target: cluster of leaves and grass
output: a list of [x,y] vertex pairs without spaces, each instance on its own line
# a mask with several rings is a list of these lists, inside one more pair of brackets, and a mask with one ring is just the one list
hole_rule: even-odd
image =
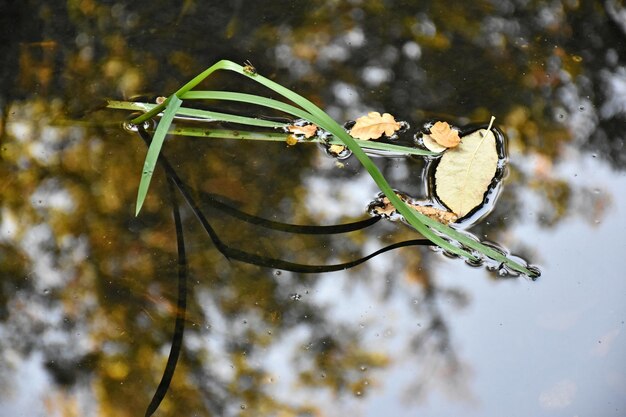
[[[285,134],[219,130],[214,129],[182,128],[170,129],[173,121],[177,116],[209,121],[221,121],[256,127],[283,128],[288,132],[308,138],[312,137],[319,127],[326,135],[317,135],[317,139],[337,148],[347,148],[363,166],[378,186],[390,205],[417,231],[435,245],[449,253],[463,258],[472,264],[487,258],[509,270],[534,278],[538,276],[538,271],[511,258],[501,251],[482,243],[471,236],[453,228],[419,211],[400,197],[363,149],[383,150],[431,157],[435,152],[368,140],[384,134],[390,134],[401,127],[391,115],[372,112],[361,120],[359,125],[353,125],[350,133],[312,102],[296,93],[259,74],[251,65],[242,66],[227,60],[221,60],[201,73],[159,104],[116,102],[110,102],[108,107],[139,110],[145,112],[130,122],[135,125],[140,125],[156,116],[161,115],[147,153],[141,177],[136,204],[136,214],[140,213],[166,134],[214,137],[234,137],[248,139],[285,140]],[[270,108],[302,120],[305,124],[298,125],[183,107],[183,102],[193,100],[236,101]],[[199,83],[218,70],[233,71],[249,78],[276,92],[296,105],[256,95],[227,91],[207,91],[193,90]],[[481,132],[480,145],[484,144],[486,129]],[[461,208],[463,216],[467,209]]]

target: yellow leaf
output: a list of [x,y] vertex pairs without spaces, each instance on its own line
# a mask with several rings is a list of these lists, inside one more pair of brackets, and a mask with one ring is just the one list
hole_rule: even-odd
[[451,129],[450,125],[446,122],[437,121],[430,129],[430,135],[433,140],[438,144],[444,147],[449,148],[455,147],[459,144],[460,140],[459,134],[457,130]]
[[345,151],[345,147],[342,145],[333,144],[329,146],[328,150],[334,155],[338,155]]
[[422,141],[425,147],[430,151],[439,153],[444,151],[448,148],[437,143],[432,137],[432,136],[426,134],[422,134]]
[[495,136],[491,130],[482,129],[463,137],[459,145],[444,152],[435,172],[435,191],[440,200],[449,208],[461,218],[481,204],[497,169],[498,157]]
[[362,116],[357,119],[355,124],[350,131],[350,135],[355,138],[363,140],[378,139],[384,134],[391,137],[395,132],[401,128],[401,124],[389,113],[385,113],[382,115],[378,112],[369,112],[367,116]]
[[318,127],[316,125],[312,124],[307,124],[302,126],[292,125],[287,126],[287,129],[294,134],[299,135],[303,135],[306,139],[313,137],[317,132]]
[[298,142],[297,138],[293,135],[288,135],[286,139],[286,144],[289,146],[293,146],[297,144]]

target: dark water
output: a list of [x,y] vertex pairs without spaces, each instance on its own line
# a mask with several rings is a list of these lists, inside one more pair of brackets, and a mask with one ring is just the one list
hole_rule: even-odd
[[[86,0],[55,4],[1,2],[0,147],[0,416],[143,416],[164,370],[174,328],[177,298],[175,232],[164,174],[157,169],[143,212],[135,219],[133,206],[146,148],[138,136],[120,128],[126,112],[101,110],[104,99],[167,95],[218,59],[250,60],[260,73],[310,98],[342,123],[373,110],[392,113],[415,129],[428,119],[445,119],[457,125],[488,121],[492,114],[509,141],[509,171],[494,211],[471,230],[481,238],[498,243],[542,268],[540,279],[506,278],[421,247],[391,251],[349,271],[307,275],[227,261],[215,248],[187,207],[181,205],[189,265],[187,320],[182,354],[159,415],[212,416],[311,416],[316,415],[419,416],[623,416],[626,412],[625,266],[626,190],[626,30],[623,1],[563,1],[395,2],[325,1],[233,2],[134,2],[130,4]],[[330,224],[360,220],[378,189],[352,157],[339,166],[315,145],[179,138],[167,141],[164,152],[194,192],[220,237],[230,245],[254,253],[309,264],[331,264],[355,259],[388,244],[417,237],[414,231],[397,223],[380,222],[370,228],[342,236],[302,236],[270,231],[235,220],[209,207],[204,193],[213,193],[243,211],[287,224]],[[393,186],[417,197],[424,195],[423,160],[407,158],[376,161]],[[219,74],[204,83],[207,88],[268,93],[235,75]],[[214,104],[213,108],[260,116],[260,109]]]

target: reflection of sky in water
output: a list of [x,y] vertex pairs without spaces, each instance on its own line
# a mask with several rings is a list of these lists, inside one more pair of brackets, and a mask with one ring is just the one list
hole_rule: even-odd
[[[363,346],[389,354],[393,362],[386,370],[363,370],[371,385],[359,399],[347,394],[339,397],[295,386],[293,360],[311,335],[303,325],[275,337],[268,350],[258,349],[252,360],[266,365],[276,397],[292,403],[305,402],[325,408],[325,415],[404,416],[448,416],[625,415],[626,407],[626,340],[624,333],[626,284],[623,280],[626,222],[626,174],[608,169],[608,164],[576,149],[594,143],[594,134],[605,135],[601,124],[612,118],[621,123],[626,112],[626,70],[619,52],[611,47],[601,52],[586,45],[582,54],[589,71],[578,75],[563,68],[563,57],[546,57],[546,73],[537,77],[538,83],[556,74],[563,82],[552,91],[554,101],[546,100],[553,119],[567,128],[575,141],[552,154],[543,154],[539,144],[523,150],[531,155],[522,158],[514,145],[512,163],[530,178],[542,181],[536,171],[554,155],[562,161],[547,168],[550,179],[563,179],[572,189],[572,201],[566,217],[553,226],[540,225],[548,201],[529,187],[519,189],[522,213],[502,236],[501,242],[513,250],[524,245],[532,249],[528,259],[541,267],[542,276],[536,283],[522,279],[494,281],[481,269],[470,269],[460,261],[428,253],[434,284],[440,289],[455,289],[469,296],[469,303],[460,307],[441,292],[434,301],[447,326],[454,369],[441,356],[413,352],[410,341],[427,325],[420,285],[387,275],[399,257],[391,252],[369,262],[368,276],[340,272],[316,276],[299,290],[303,300],[314,300],[316,307],[328,309],[330,319],[356,331]],[[390,47],[371,47],[377,53],[355,72],[357,78],[333,79],[323,88],[331,95],[326,108],[338,121],[356,117],[379,106],[366,90],[396,83],[404,94],[415,94],[397,81],[410,76],[414,84],[438,79],[420,66],[434,54],[429,44],[403,40]],[[53,383],[38,351],[23,358],[7,334],[12,328],[0,327],[0,344],[6,347],[0,369],[10,368],[12,386],[0,405],[0,415],[41,415],[56,398],[77,393],[80,410],[97,416],[97,402],[86,383],[66,394]],[[27,256],[36,293],[63,288],[89,254],[89,241],[68,234],[60,243],[63,254],[56,265],[45,248],[54,231],[44,222],[32,225],[17,242],[14,233],[20,216],[3,205],[0,227],[0,243],[14,243]],[[267,71],[273,62],[296,79],[337,66],[348,67],[378,35],[357,21],[352,27],[329,38],[322,31],[311,31],[300,45],[319,45],[315,60],[298,58],[291,38],[286,36],[268,49],[269,59],[251,59]],[[336,171],[333,159],[320,158],[317,174],[302,181],[309,193],[309,214],[327,225],[347,216],[359,216],[377,190],[366,174],[337,185],[318,174],[333,176]],[[51,308],[35,294],[32,298],[15,297],[10,302],[27,304],[29,314],[19,315],[18,327],[32,322],[45,327],[41,342],[50,346],[71,346],[69,356],[91,351],[89,335],[105,325],[96,320],[94,329],[78,328],[69,343],[58,327],[64,316],[59,306]],[[45,120],[38,122],[45,128],[37,133],[29,121],[36,119],[26,105],[7,127],[18,143],[27,143],[27,155],[42,166],[57,166],[60,152],[70,142]],[[195,295],[213,319],[210,337],[185,336],[190,352],[209,344],[218,364],[207,363],[216,374],[229,379],[233,373],[224,346],[230,333],[243,334],[246,328],[265,325],[261,317],[246,317],[236,326],[217,320],[221,313],[200,290]],[[531,46],[538,38],[513,15],[513,2],[499,2],[497,6],[511,9],[502,16],[484,17],[477,43],[494,53]],[[44,216],[48,209],[71,214],[76,208],[70,192],[52,180],[42,182],[29,201]],[[546,28],[564,21],[567,12],[557,1],[541,7],[535,22]],[[423,13],[410,31],[431,38],[446,31]],[[101,64],[93,61],[95,36],[81,32],[75,37],[83,58],[95,68]],[[458,98],[442,83],[436,100],[428,88],[418,94],[422,101],[448,105]],[[118,76],[120,93],[134,90],[132,81],[140,78],[136,63],[119,61],[128,68],[128,76]],[[623,152],[623,133],[609,135],[610,146],[596,146],[602,152]],[[408,175],[403,162],[389,174],[393,184]],[[381,246],[372,236],[364,243],[363,252],[370,252]],[[385,300],[381,295],[387,290],[386,278],[399,283]],[[403,73],[393,66],[401,57],[412,71]],[[82,131],[70,129],[68,135],[78,142],[84,140]],[[17,167],[27,171],[28,157],[18,158]],[[606,1],[607,12],[616,14],[614,1]],[[477,84],[473,90],[489,92],[490,85]],[[290,283],[291,274],[283,273],[278,282]],[[98,301],[86,296],[84,310]],[[470,107],[455,112],[469,118]],[[418,380],[428,386],[420,396]],[[106,345],[105,355],[117,347]],[[600,101],[590,91],[602,92]],[[286,72],[276,76],[287,81]]]
[[[626,196],[619,191],[626,189],[626,174],[612,170],[598,158],[567,146],[562,162],[553,167],[552,175],[566,180],[580,193],[598,191],[611,197],[601,219],[588,219],[585,212],[574,213],[550,229],[536,224],[538,214],[530,190],[521,213],[527,213],[506,235],[533,248],[535,261],[542,268],[542,277],[536,282],[520,279],[497,281],[489,280],[483,269],[470,269],[462,262],[431,254],[435,259],[433,276],[437,287],[459,289],[469,297],[470,303],[458,309],[441,294],[435,301],[448,327],[451,348],[455,358],[454,369],[438,355],[415,355],[409,342],[421,329],[423,316],[410,305],[422,303],[419,287],[404,281],[404,276],[386,278],[385,272],[393,269],[394,254],[386,254],[370,262],[368,283],[354,285],[359,274],[331,273],[316,277],[309,294],[307,284],[302,286],[301,295],[327,311],[335,321],[357,330],[363,346],[389,354],[393,364],[387,369],[362,371],[370,384],[361,398],[347,395],[336,398],[323,391],[298,390],[290,364],[310,335],[301,327],[280,336],[282,340],[256,353],[254,360],[265,364],[272,377],[267,382],[277,397],[287,402],[321,404],[330,417],[348,413],[376,417],[382,415],[406,416],[421,415],[454,416],[461,414],[478,416],[579,415],[596,415],[601,411],[613,416],[626,405],[620,398],[626,398],[626,340],[624,333],[626,283],[622,278],[626,245],[621,238],[626,229]],[[371,180],[363,174],[340,189],[333,188],[334,181],[316,175],[305,180],[310,193],[309,210],[323,221],[331,223],[346,215],[359,215],[376,190]],[[13,410],[41,410],[40,400],[48,397],[49,377],[38,365],[40,358],[36,356],[13,364],[19,369],[14,395],[0,408],[4,414]],[[212,337],[205,341],[190,337],[186,342],[191,346],[209,343],[217,353],[222,351],[220,333],[242,331],[246,325],[255,326],[255,317],[247,317],[241,329],[225,328],[218,322],[212,322]],[[400,291],[392,292],[389,299],[379,297],[385,290],[385,279],[398,279]],[[512,158],[522,171],[532,170],[533,161],[514,154]],[[228,358],[224,357],[214,371],[225,377],[229,376]],[[321,158],[318,169],[336,169],[331,159]],[[53,204],[66,208],[62,194],[51,193]],[[380,242],[370,240],[364,244],[364,252],[375,250]],[[288,282],[290,274],[284,272],[278,281]],[[210,310],[210,298],[206,296],[202,304]],[[30,381],[29,389],[22,387],[24,380]],[[428,387],[416,386],[418,379]]]
[[[390,300],[381,302],[373,293],[384,290],[384,274],[393,258],[383,255],[370,263],[372,276],[380,275],[380,282],[361,291],[359,286],[349,294],[341,290],[345,280],[356,278],[343,273],[328,274],[320,278],[312,298],[331,311],[330,316],[352,326],[360,325],[363,343],[374,348],[378,345],[391,354],[394,365],[385,371],[372,371],[374,387],[364,398],[337,400],[324,395],[308,401],[332,404],[328,415],[344,415],[349,412],[370,416],[457,415],[495,416],[564,415],[619,415],[626,403],[626,374],[626,339],[624,332],[626,283],[623,279],[625,243],[621,238],[626,231],[626,196],[618,191],[626,189],[626,175],[612,170],[589,154],[580,154],[570,147],[564,162],[555,167],[555,175],[570,181],[577,187],[600,188],[612,196],[611,203],[600,222],[584,219],[585,212],[566,219],[550,230],[532,223],[537,214],[532,207],[526,207],[529,217],[511,231],[517,240],[532,245],[543,273],[537,283],[522,279],[497,281],[488,280],[483,269],[470,269],[461,262],[439,257],[434,275],[437,286],[461,288],[471,300],[468,307],[460,309],[450,306],[443,296],[439,303],[450,330],[451,344],[459,359],[458,370],[468,379],[460,386],[446,387],[445,369],[428,362],[427,355],[420,361],[407,350],[408,341],[420,325],[420,317],[406,305],[407,294],[395,293]],[[299,398],[290,388],[288,365],[274,366],[284,360],[281,347],[276,346],[270,358],[270,368],[278,372],[277,395],[287,398]],[[410,392],[417,376],[431,371],[434,389],[422,397]],[[341,200],[349,194],[351,199],[367,198],[373,192],[358,179],[348,193],[334,196],[351,208],[353,202]],[[311,188],[312,195],[320,196],[325,188],[319,184]],[[303,336],[289,342],[297,346],[305,340]],[[410,284],[403,284],[405,292],[415,290]]]

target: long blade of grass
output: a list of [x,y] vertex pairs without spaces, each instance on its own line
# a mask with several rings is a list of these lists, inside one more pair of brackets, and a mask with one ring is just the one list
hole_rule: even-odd
[[[263,141],[285,142],[287,138],[290,134],[286,133],[264,132],[255,132],[238,130],[206,129],[194,127],[176,127],[168,132],[167,134],[195,137],[230,139],[244,140]],[[405,155],[429,156],[434,154],[432,152],[410,147],[393,144],[378,142],[357,140],[356,143],[365,150],[375,150]],[[318,143],[323,141],[320,138],[314,137],[305,140],[301,143]],[[339,140],[332,139],[327,142],[330,144],[344,144]]]
[[302,109],[277,100],[272,99],[261,96],[251,94],[227,91],[190,91],[181,95],[180,98],[186,100],[226,100],[258,105],[277,110],[290,114],[303,119],[310,120],[313,116],[312,114]]
[[136,205],[136,216],[139,214],[148,191],[152,176],[165,138],[176,113],[182,104],[182,100],[175,95],[171,95],[166,101],[166,107],[163,116],[158,125],[151,143],[145,158],[142,174],[138,190]]
[[[396,194],[373,162],[358,145],[352,137],[346,133],[340,125],[312,102],[296,93],[256,73],[252,74],[244,71],[242,66],[227,60],[221,60],[194,78],[182,87],[174,94],[178,97],[182,97],[216,70],[230,70],[249,77],[293,102],[305,110],[303,114],[301,109],[286,112],[310,121],[340,139],[351,151],[368,172],[372,178],[394,206],[415,229],[435,244],[450,252],[471,260],[478,260],[475,256],[463,249],[456,247],[430,230],[430,226],[439,232],[472,248],[493,259],[502,258],[501,254],[497,253],[488,247],[463,236],[458,232],[446,225],[433,223],[429,218],[414,210],[404,203]],[[165,107],[165,103],[154,108],[143,115],[133,119],[133,123],[138,124],[156,115]],[[503,262],[515,270],[531,276],[535,275],[532,271],[506,257]],[[284,108],[285,104],[268,98],[264,105],[282,103],[276,109]],[[462,240],[454,239],[460,235]],[[246,101],[251,103],[258,104],[253,101]]]
[[[251,76],[243,71],[243,67],[231,61],[219,61],[223,63],[221,68],[240,73],[249,77],[293,102],[309,113],[311,117],[299,116],[312,122],[341,140],[365,168],[381,190],[404,217],[417,231],[437,245],[454,254],[473,260],[478,260],[475,256],[463,249],[456,247],[434,233],[426,226],[423,220],[426,216],[422,215],[409,207],[399,198],[373,162],[358,145],[352,137],[333,119],[311,101],[288,89],[258,74]],[[201,94],[193,97],[194,92],[181,95],[181,98],[188,94],[189,98],[194,97],[201,98]]]
[[[399,199],[373,162],[357,144],[354,139],[345,132],[342,127],[322,110],[310,101],[296,93],[258,74],[251,74],[244,72],[243,67],[231,61],[221,60],[194,78],[175,93],[179,98],[210,99],[228,99],[262,105],[277,109],[310,121],[337,137],[351,150],[390,201],[415,229],[435,244],[454,254],[473,260],[478,260],[475,256],[465,250],[451,244],[434,233],[419,218],[426,217],[408,207],[403,201]],[[249,77],[293,102],[305,110],[299,109],[279,101],[247,94],[227,92],[189,92],[212,73],[218,69],[230,70]],[[161,109],[157,106],[149,112],[133,120],[137,124],[157,114]]]
[[[271,80],[256,74],[253,79],[270,89],[278,93],[301,107],[313,115],[317,122],[311,120],[319,126],[341,140],[352,152],[354,156],[358,159],[391,203],[417,231],[437,245],[450,252],[471,260],[478,260],[475,256],[463,249],[456,247],[438,236],[430,230],[428,225],[441,233],[470,247],[488,257],[504,263],[513,269],[532,277],[537,274],[527,268],[492,249],[463,235],[452,228],[435,221],[411,208],[399,198],[373,162],[358,145],[352,137],[333,119],[321,109],[309,100]],[[243,67],[231,62],[225,68],[244,74]]]
[[[189,117],[195,120],[206,122],[227,122],[259,127],[278,128],[285,126],[285,122],[276,122],[274,121],[235,115],[225,113],[202,110],[184,107],[180,107],[176,114],[176,118],[183,116]],[[132,102],[116,101],[110,100],[106,106],[113,109],[136,110],[147,112],[158,106],[156,104],[139,102]]]

